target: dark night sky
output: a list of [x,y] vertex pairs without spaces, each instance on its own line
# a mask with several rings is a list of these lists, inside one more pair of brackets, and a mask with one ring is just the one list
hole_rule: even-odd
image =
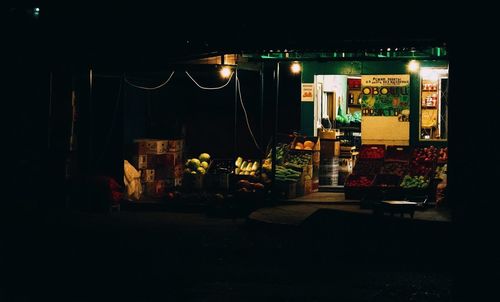
[[[37,46],[37,51],[44,51],[51,57],[58,60],[63,59],[89,61],[126,61],[133,57],[143,60],[166,59],[180,56],[217,51],[226,51],[274,49],[321,49],[375,47],[388,47],[397,43],[401,46],[407,41],[423,43],[449,40],[454,17],[445,5],[433,3],[433,15],[427,7],[406,8],[386,3],[382,6],[342,3],[331,3],[324,5],[317,3],[300,6],[250,2],[234,3],[214,2],[192,3],[187,1],[179,3],[158,3],[138,2],[110,3],[86,1],[79,4],[42,1],[25,1],[23,6],[17,2],[10,7],[9,15],[16,25],[16,31],[11,32],[15,41]],[[28,10],[36,5],[41,9],[39,18],[35,20]]]

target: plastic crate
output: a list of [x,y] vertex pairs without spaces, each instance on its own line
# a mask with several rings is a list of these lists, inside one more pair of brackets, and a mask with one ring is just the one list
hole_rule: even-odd
[[396,145],[392,146],[387,146],[385,154],[385,161],[398,161],[409,162],[412,154],[412,149],[408,146],[403,146]]
[[407,174],[409,170],[409,163],[404,161],[385,161],[380,171],[381,174],[388,174],[397,175],[401,177]]
[[[371,193],[370,190],[372,189],[374,178],[375,180],[375,175],[359,175],[351,174],[346,178],[344,187],[345,199],[357,199],[361,200]],[[370,182],[365,186],[357,186],[353,184],[363,178]]]
[[381,144],[364,144],[366,145],[361,145],[358,157],[360,159],[371,159],[369,160],[383,159],[385,156],[385,145]]
[[434,148],[434,152],[432,152],[432,157],[428,161],[418,157],[418,153],[424,150],[426,148],[422,148],[416,147],[418,148],[414,148],[411,154],[411,160],[412,162],[427,163],[434,163],[434,165],[437,161],[438,155],[438,148]]
[[410,162],[408,174],[411,176],[424,176],[432,178],[434,176],[436,168],[436,163],[432,162],[412,162],[411,164]]
[[380,160],[364,159],[358,159],[354,165],[353,168],[353,174],[360,175],[374,175],[379,173],[383,165],[383,160],[379,159]]
[[398,187],[401,181],[401,177],[397,175],[391,174],[377,174],[374,180],[373,185],[374,187],[381,188],[393,188]]

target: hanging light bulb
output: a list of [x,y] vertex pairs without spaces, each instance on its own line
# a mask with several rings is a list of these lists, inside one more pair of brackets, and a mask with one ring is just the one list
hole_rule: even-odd
[[411,60],[408,65],[408,70],[411,72],[416,72],[418,71],[420,66],[419,62],[415,60]]
[[222,78],[229,78],[229,77],[231,74],[231,69],[229,67],[225,66],[223,66],[220,70],[220,74]]
[[291,65],[291,69],[292,73],[296,74],[300,73],[301,69],[301,65],[297,62],[295,62]]

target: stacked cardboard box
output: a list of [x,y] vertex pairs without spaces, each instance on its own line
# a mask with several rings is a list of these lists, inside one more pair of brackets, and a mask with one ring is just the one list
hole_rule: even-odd
[[141,179],[145,194],[148,197],[160,198],[165,195],[166,189],[175,187],[181,185],[183,166],[183,160],[182,155],[184,143],[183,140],[170,140],[148,139],[139,139],[134,141],[134,154],[132,163],[137,169],[141,170]]

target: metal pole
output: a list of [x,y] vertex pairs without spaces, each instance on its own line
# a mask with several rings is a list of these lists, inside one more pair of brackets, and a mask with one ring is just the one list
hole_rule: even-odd
[[237,117],[238,111],[238,91],[239,85],[238,74],[238,70],[236,66],[234,78],[235,78],[235,92],[234,97],[235,95],[234,104],[234,139],[233,154],[233,158],[236,159],[238,155],[237,152],[237,131],[238,121]]
[[88,147],[88,167],[90,173],[92,170],[92,154],[93,150],[92,145],[93,129],[92,116],[93,110],[92,105],[93,83],[93,72],[92,67],[90,67],[89,72],[89,106],[88,104],[89,116],[88,118],[89,122],[89,133],[88,138],[89,136]]
[[[260,75],[260,143],[261,141],[260,146],[264,146],[267,144],[264,140],[264,136],[263,131],[264,133],[264,127],[263,122],[264,124],[264,116],[263,118],[264,111],[263,106],[264,108],[264,77],[263,64],[261,64]],[[268,154],[264,154],[265,157]]]
[[47,150],[50,151],[51,145],[51,134],[52,114],[52,102],[53,82],[53,74],[54,73],[50,72],[49,85],[49,95],[48,114],[48,123],[47,142]]
[[[272,149],[272,162],[273,182],[273,186],[275,185],[276,181],[276,148],[277,141],[278,121],[278,115],[279,93],[279,62],[280,64],[279,60],[276,65],[275,80],[276,78],[276,86],[275,107],[275,113],[274,117],[275,119],[275,123],[273,132]],[[273,194],[275,196],[276,198],[276,194]],[[276,193],[276,191],[272,192]]]

